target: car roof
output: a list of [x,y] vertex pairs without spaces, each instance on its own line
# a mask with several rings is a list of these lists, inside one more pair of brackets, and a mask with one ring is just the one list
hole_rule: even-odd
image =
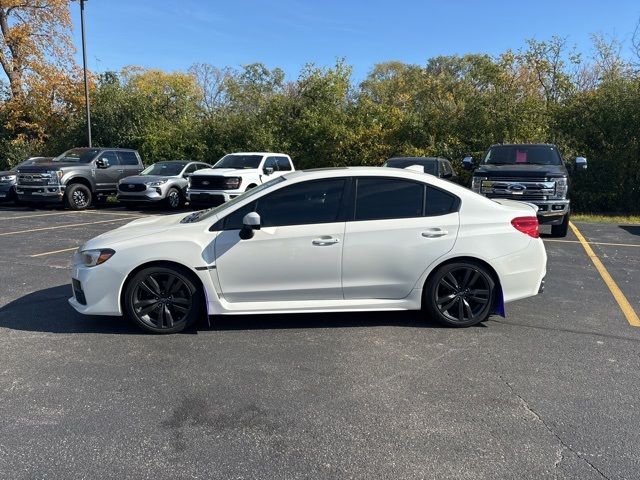
[[507,147],[530,146],[539,147],[548,147],[557,148],[557,146],[553,144],[545,143],[501,143],[497,144],[493,144],[490,148],[494,147],[498,147],[502,146]]
[[275,152],[233,152],[226,154],[229,155],[259,155],[264,156],[273,155],[288,156],[287,154]]

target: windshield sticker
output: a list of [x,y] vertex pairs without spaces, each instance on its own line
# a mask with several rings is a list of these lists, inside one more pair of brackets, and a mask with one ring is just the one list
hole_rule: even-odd
[[525,151],[521,151],[517,150],[516,153],[516,163],[527,163],[527,152]]

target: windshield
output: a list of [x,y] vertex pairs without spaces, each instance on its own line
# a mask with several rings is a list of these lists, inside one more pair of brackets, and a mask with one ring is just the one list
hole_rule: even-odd
[[233,154],[225,156],[216,163],[212,168],[221,168],[244,169],[256,169],[258,168],[263,157],[260,155],[242,155]]
[[148,167],[139,174],[142,175],[167,176],[174,176],[179,175],[185,166],[187,162],[158,162]]
[[57,157],[52,159],[53,162],[60,162],[87,163],[91,162],[99,151],[98,149],[84,148],[76,148],[67,151]]
[[194,223],[211,217],[233,205],[257,194],[268,188],[281,182],[285,181],[285,177],[277,177],[263,184],[251,189],[227,202],[216,207],[195,212],[185,217],[181,221],[181,223]]
[[383,166],[394,168],[399,168],[403,169],[415,165],[422,166],[425,173],[436,175],[437,173],[437,165],[436,160],[422,159],[389,159]]
[[483,163],[488,164],[500,165],[523,164],[552,165],[559,165],[563,164],[556,148],[548,145],[517,145],[515,146],[495,146],[490,148],[486,155]]

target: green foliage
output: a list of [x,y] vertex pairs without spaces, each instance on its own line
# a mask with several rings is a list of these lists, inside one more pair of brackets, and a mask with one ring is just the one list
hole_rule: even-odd
[[[393,155],[435,155],[450,158],[462,179],[468,180],[468,173],[462,170],[461,159],[468,154],[479,158],[490,144],[505,142],[556,142],[567,160],[581,154],[589,158],[589,170],[574,178],[573,206],[581,211],[640,212],[640,74],[617,54],[617,44],[594,36],[593,63],[584,62],[579,54],[567,48],[563,39],[554,37],[548,41],[529,41],[525,50],[505,52],[497,57],[480,54],[434,57],[421,66],[392,62],[377,64],[360,84],[353,83],[351,67],[341,60],[328,69],[308,64],[294,81],[287,81],[282,70],[252,63],[237,70],[196,64],[187,73],[127,68],[120,72],[106,72],[97,77],[91,93],[94,142],[98,145],[138,148],[146,163],[172,158],[190,158],[213,162],[230,151],[277,151],[290,153],[298,168],[349,165],[379,165]],[[19,125],[8,101],[0,105],[0,160],[10,165],[31,154],[53,154],[70,147],[84,144],[84,118],[76,103],[60,104],[48,110],[26,104],[19,113],[29,129],[18,130],[5,125]],[[50,111],[37,137],[19,133],[37,130],[32,127],[42,111]]]

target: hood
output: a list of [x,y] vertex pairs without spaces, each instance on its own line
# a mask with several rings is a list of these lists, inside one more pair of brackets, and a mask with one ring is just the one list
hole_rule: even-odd
[[474,176],[485,176],[489,178],[494,177],[512,177],[516,178],[537,177],[566,177],[568,173],[564,165],[547,165],[525,164],[515,164],[501,165],[483,164],[474,171]]
[[209,168],[207,169],[202,169],[193,174],[193,176],[211,176],[215,175],[220,176],[241,176],[244,174],[254,174],[260,169],[243,169],[221,168]]
[[121,183],[142,184],[147,182],[158,181],[174,179],[179,177],[172,176],[152,175],[136,175],[134,176],[130,176],[120,180],[120,184]]
[[8,170],[9,171],[0,171],[0,176],[16,175],[17,172],[16,171],[12,171]]
[[77,168],[78,167],[88,167],[92,164],[84,163],[75,163],[67,162],[69,163],[57,162],[45,162],[43,163],[38,163],[37,165],[27,166],[18,167],[18,173],[40,173],[55,170],[61,170],[67,167]]
[[144,236],[158,235],[170,229],[178,228],[185,229],[189,229],[189,225],[179,223],[187,214],[183,213],[164,216],[150,216],[138,219],[128,223],[120,227],[102,234],[90,240],[82,247],[86,249],[97,248],[107,248],[119,243]]

